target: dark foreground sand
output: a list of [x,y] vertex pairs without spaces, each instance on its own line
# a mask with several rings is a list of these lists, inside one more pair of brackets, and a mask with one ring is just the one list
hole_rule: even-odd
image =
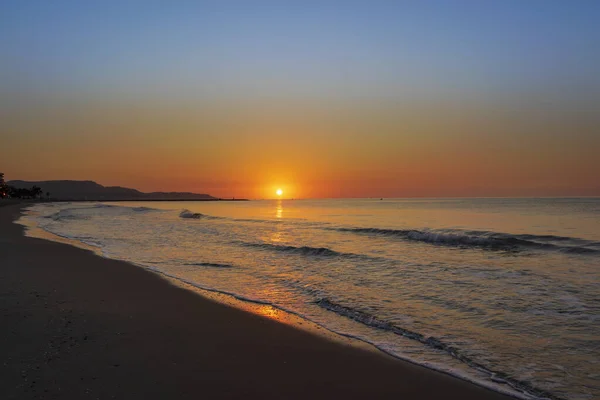
[[23,236],[23,228],[11,222],[20,215],[20,206],[0,207],[0,399],[54,398],[59,399],[95,399],[306,398],[346,399],[351,398],[437,399],[509,399],[504,396],[449,376],[380,354],[336,343],[275,321],[210,301],[191,292],[176,287],[154,274],[127,263],[104,259],[87,251],[62,244]]

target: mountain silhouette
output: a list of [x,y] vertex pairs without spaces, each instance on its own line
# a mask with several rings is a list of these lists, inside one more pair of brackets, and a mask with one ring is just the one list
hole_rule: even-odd
[[134,189],[117,186],[104,186],[92,181],[59,180],[41,181],[32,181],[14,180],[6,183],[16,188],[30,188],[33,186],[41,187],[44,192],[49,192],[52,198],[63,200],[101,200],[105,201],[112,200],[216,200],[216,198],[207,194],[202,194],[186,192],[157,192],[145,193]]

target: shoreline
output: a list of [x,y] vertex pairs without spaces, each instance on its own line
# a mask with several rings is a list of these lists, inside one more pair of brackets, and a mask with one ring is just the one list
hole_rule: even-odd
[[513,398],[460,379],[376,352],[328,339],[277,321],[228,306],[174,285],[154,273],[135,265],[102,257],[71,245],[24,236],[24,227],[13,223],[26,203],[0,208],[0,295],[4,300],[2,307],[2,325],[9,328],[1,331],[0,350],[8,356],[0,369],[0,393],[6,393],[8,398],[190,398],[204,395],[210,398],[332,398],[405,398],[508,399]]

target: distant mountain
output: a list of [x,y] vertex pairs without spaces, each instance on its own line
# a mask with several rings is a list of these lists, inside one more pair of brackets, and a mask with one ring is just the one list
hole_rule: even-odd
[[207,194],[201,194],[185,192],[162,192],[144,193],[134,189],[116,186],[110,186],[106,187],[95,182],[91,181],[58,180],[48,181],[30,181],[15,180],[7,182],[8,185],[18,188],[30,188],[35,185],[41,188],[44,193],[49,192],[51,197],[55,199],[66,200],[142,200],[216,200],[216,198]]

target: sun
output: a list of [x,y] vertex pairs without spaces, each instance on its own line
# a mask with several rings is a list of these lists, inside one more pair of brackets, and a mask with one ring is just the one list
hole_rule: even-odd
[[280,188],[276,190],[276,192],[277,196],[282,196],[283,192],[284,191]]

